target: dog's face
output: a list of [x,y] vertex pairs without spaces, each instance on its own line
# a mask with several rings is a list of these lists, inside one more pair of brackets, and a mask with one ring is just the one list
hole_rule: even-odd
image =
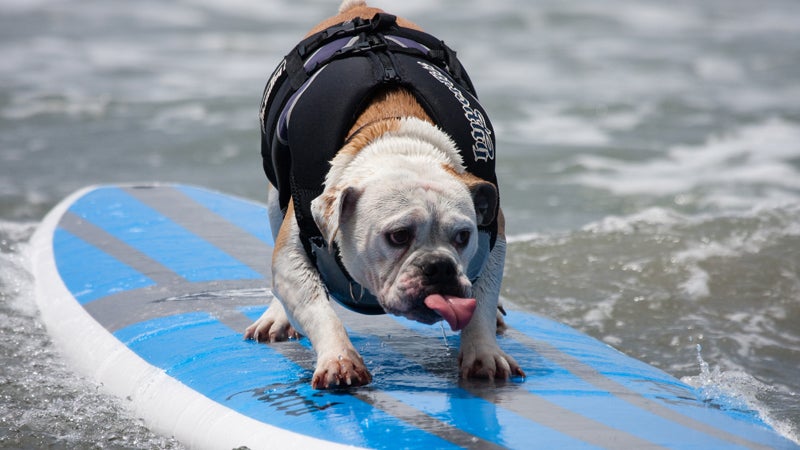
[[337,185],[328,187],[312,205],[316,222],[328,242],[335,241],[339,247],[343,264],[354,279],[375,295],[386,312],[429,324],[442,318],[424,304],[426,297],[432,294],[459,297],[471,297],[471,284],[466,274],[466,269],[477,250],[477,225],[492,221],[497,203],[497,190],[492,184],[460,174],[440,163],[422,164],[415,160],[398,157],[387,160],[372,161],[369,170],[359,169],[343,177]]

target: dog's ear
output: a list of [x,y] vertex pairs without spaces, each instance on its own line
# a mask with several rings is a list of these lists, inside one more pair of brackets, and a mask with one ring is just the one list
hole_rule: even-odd
[[495,217],[497,208],[499,201],[497,188],[491,183],[482,180],[469,185],[469,189],[474,203],[478,226],[486,226],[492,223]]
[[356,204],[361,195],[362,191],[354,187],[350,186],[343,189],[335,189],[327,190],[321,195],[312,201],[311,205],[311,209],[314,220],[323,237],[328,244],[332,244],[336,236],[341,225],[350,219],[355,211]]

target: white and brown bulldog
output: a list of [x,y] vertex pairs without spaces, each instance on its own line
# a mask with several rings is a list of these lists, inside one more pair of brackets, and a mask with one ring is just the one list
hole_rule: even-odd
[[[453,52],[438,40],[430,40],[412,23],[366,6],[364,1],[345,0],[337,15],[319,24],[279,66],[268,82],[262,106],[262,149],[268,178],[278,189],[271,189],[269,201],[271,228],[277,231],[272,263],[274,300],[265,313],[246,330],[245,338],[271,342],[306,335],[318,356],[312,386],[320,389],[367,384],[372,378],[329,300],[349,297],[357,304],[366,292],[380,311],[431,324],[445,319],[453,330],[461,330],[460,375],[465,378],[505,379],[525,375],[514,359],[499,349],[495,333],[504,326],[497,309],[505,256],[504,222],[494,175],[494,143],[491,129]],[[330,148],[317,194],[303,167],[306,155],[313,160],[325,148]],[[478,176],[469,167],[491,163],[492,176]],[[348,289],[336,288],[331,278],[347,279]],[[328,274],[339,266],[347,278]],[[320,260],[338,258],[333,268]],[[368,78],[373,85],[362,88]]]

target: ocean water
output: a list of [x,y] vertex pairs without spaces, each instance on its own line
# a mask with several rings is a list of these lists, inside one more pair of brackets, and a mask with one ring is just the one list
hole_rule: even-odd
[[[609,0],[407,1],[374,3],[412,19],[458,50],[494,123],[498,137],[498,172],[511,240],[502,295],[521,306],[569,324],[697,386],[710,403],[730,397],[759,412],[784,435],[800,442],[800,4],[793,0],[705,0],[701,1]],[[0,447],[107,448],[181,448],[171,437],[156,435],[99,386],[70,369],[42,325],[34,301],[27,242],[43,215],[68,193],[88,184],[137,181],[178,181],[210,187],[254,199],[264,199],[266,182],[260,168],[257,111],[262,89],[275,64],[312,24],[337,10],[336,0],[185,0],[174,2],[99,0],[0,0]]]

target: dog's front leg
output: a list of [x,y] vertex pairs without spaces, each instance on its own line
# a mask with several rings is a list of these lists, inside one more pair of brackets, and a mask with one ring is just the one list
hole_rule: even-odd
[[273,254],[273,291],[279,299],[292,326],[299,332],[309,338],[317,356],[316,368],[312,380],[312,387],[319,389],[363,385],[371,382],[371,375],[365,366],[362,358],[352,344],[341,321],[333,309],[321,277],[305,252],[299,239],[299,231],[291,206],[278,236]]
[[477,300],[477,308],[471,320],[462,332],[459,359],[460,374],[462,378],[474,378],[507,379],[513,376],[524,376],[524,373],[515,360],[500,349],[497,343],[496,333],[497,329],[497,309],[504,265],[506,246],[505,237],[500,233],[482,274],[473,287],[473,293]]

